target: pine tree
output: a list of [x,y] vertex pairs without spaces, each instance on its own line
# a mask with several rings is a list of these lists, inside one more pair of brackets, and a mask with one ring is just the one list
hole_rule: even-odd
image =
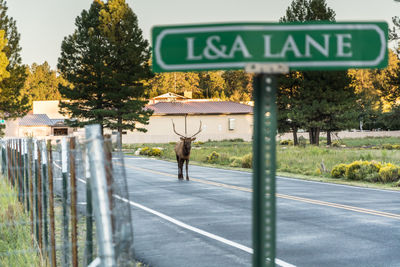
[[[327,139],[330,140],[330,131],[344,129],[353,125],[357,115],[353,112],[349,112],[354,105],[355,100],[354,88],[350,87],[351,80],[348,76],[347,71],[324,72],[322,71],[304,71],[300,76],[295,78],[299,84],[297,97],[290,103],[292,107],[287,114],[295,124],[305,128],[310,132],[310,144],[319,145],[319,135],[321,130],[327,131]],[[325,0],[294,0],[286,11],[286,15],[279,20],[282,22],[291,22],[298,21],[302,22],[312,20],[335,21],[335,12],[327,6]],[[353,106],[348,106],[351,102]],[[348,103],[345,106],[344,102]],[[338,115],[343,113],[343,116]],[[294,83],[295,81],[289,82]]]
[[30,105],[33,101],[40,100],[61,100],[61,95],[58,89],[60,83],[66,86],[67,82],[59,75],[58,77],[55,70],[51,70],[50,66],[46,61],[40,65],[33,63],[31,67],[27,68],[27,77],[24,86],[24,92],[29,95],[30,99]]
[[70,115],[73,119],[68,121],[69,125],[81,127],[88,124],[99,123],[103,127],[117,130],[121,133],[125,130],[147,131],[139,125],[146,125],[152,112],[143,107],[148,102],[144,100],[146,88],[146,81],[152,77],[149,64],[150,50],[148,42],[144,39],[135,14],[124,0],[110,0],[105,3],[100,0],[95,0],[88,11],[84,10],[75,22],[76,28],[74,33],[64,38],[61,55],[58,62],[58,68],[66,79],[72,86],[59,85],[62,96],[73,101],[60,103],[62,112]]
[[0,81],[0,117],[6,119],[24,116],[28,112],[30,108],[27,95],[23,95],[22,91],[25,80],[26,79],[25,66],[21,65],[21,58],[20,54],[21,48],[19,44],[20,36],[17,29],[15,20],[7,15],[8,8],[6,1],[0,0],[0,30],[5,31],[5,38],[7,41],[5,46],[2,50],[8,60],[8,64],[5,70],[10,74]]

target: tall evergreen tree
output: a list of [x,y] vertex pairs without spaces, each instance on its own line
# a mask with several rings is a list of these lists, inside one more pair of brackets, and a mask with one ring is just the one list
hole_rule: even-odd
[[[298,97],[294,98],[292,104],[293,108],[287,114],[294,120],[293,122],[302,127],[307,128],[310,134],[310,144],[319,145],[319,135],[321,130],[327,131],[329,141],[331,131],[353,126],[356,114],[352,112],[352,117],[346,112],[351,109],[339,101],[345,101],[349,104],[355,101],[354,89],[350,86],[351,80],[348,76],[346,71],[327,72],[319,71],[304,71],[301,76],[294,79],[299,79],[299,90]],[[312,20],[335,21],[335,12],[327,6],[325,0],[293,0],[291,4],[286,11],[286,15],[279,20],[282,22],[292,22],[297,21],[302,22]],[[346,116],[337,115],[342,114]]]
[[221,75],[225,80],[226,88],[224,94],[232,101],[237,101],[235,102],[244,101],[250,101],[252,94],[252,82],[253,78],[252,74],[246,73],[243,71],[227,71]]
[[9,63],[6,69],[9,74],[9,76],[0,81],[0,116],[6,119],[24,116],[28,112],[30,108],[27,95],[23,95],[22,91],[25,80],[26,79],[25,66],[21,65],[21,58],[20,54],[21,48],[19,44],[20,36],[17,29],[15,20],[7,15],[8,8],[6,0],[0,0],[0,30],[4,30],[7,43],[2,51],[4,51]]
[[199,86],[202,91],[202,95],[206,98],[218,98],[220,97],[220,93],[225,90],[226,86],[225,81],[223,77],[223,71],[209,71],[207,72],[200,72],[199,75]]
[[61,100],[61,95],[58,89],[59,84],[61,83],[65,86],[67,86],[67,82],[63,79],[61,75],[57,75],[56,71],[51,69],[49,63],[45,62],[40,65],[33,63],[27,70],[27,78],[25,82],[24,88],[24,92],[29,95],[30,99],[30,104],[36,100]]
[[73,86],[66,86],[60,85],[60,91],[63,97],[72,100],[71,102],[61,102],[60,107],[62,112],[70,115],[74,119],[67,121],[70,125],[79,127],[89,124],[98,123],[104,127],[112,129],[117,129],[121,134],[123,130],[130,130],[147,131],[139,125],[148,124],[149,116],[153,113],[143,107],[148,102],[144,100],[146,87],[144,81],[152,77],[149,65],[150,51],[148,42],[144,39],[135,14],[124,0],[110,0],[106,2],[95,0],[88,11],[84,10],[75,22],[76,28],[74,33],[64,38],[62,44],[61,55],[58,61],[58,67],[62,74]]

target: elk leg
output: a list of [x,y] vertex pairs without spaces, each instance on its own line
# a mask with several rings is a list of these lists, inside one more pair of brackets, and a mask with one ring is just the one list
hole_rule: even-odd
[[180,160],[178,155],[176,155],[177,162],[178,166],[178,179],[182,178],[180,177],[181,175],[181,173]]
[[179,179],[183,179],[183,169],[184,161],[183,159],[179,159],[179,168],[178,166],[179,170],[178,177]]
[[188,169],[189,159],[187,159],[186,162],[186,180],[189,180]]

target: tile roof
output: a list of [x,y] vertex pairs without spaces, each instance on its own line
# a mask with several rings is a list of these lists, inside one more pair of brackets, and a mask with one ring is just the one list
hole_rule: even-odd
[[153,104],[147,106],[147,108],[154,110],[154,114],[170,114],[174,115],[183,114],[248,114],[253,112],[253,107],[251,106],[234,102],[222,101],[187,101],[183,102],[160,102]]
[[52,120],[45,114],[27,114],[27,115],[20,119],[19,124],[21,126],[51,126],[54,124]]

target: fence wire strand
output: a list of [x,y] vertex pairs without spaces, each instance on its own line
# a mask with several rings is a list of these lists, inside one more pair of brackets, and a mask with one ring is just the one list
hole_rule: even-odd
[[[91,154],[87,152],[87,144],[93,140],[78,141],[73,138],[48,142],[31,138],[20,138],[18,139],[0,139],[0,266],[87,266],[97,257],[101,257],[97,241],[99,232],[95,230],[98,222],[93,214],[93,207],[99,207],[99,203],[93,203],[91,182],[98,177],[91,177],[88,164]],[[123,154],[120,147],[112,143],[111,136],[105,136],[103,145],[105,156],[104,170],[107,178],[107,192],[110,196],[108,205],[110,209],[111,218],[112,238],[117,266],[136,266],[134,258],[133,231],[131,211],[128,192]],[[63,142],[68,142],[67,161],[64,160],[65,154]]]

